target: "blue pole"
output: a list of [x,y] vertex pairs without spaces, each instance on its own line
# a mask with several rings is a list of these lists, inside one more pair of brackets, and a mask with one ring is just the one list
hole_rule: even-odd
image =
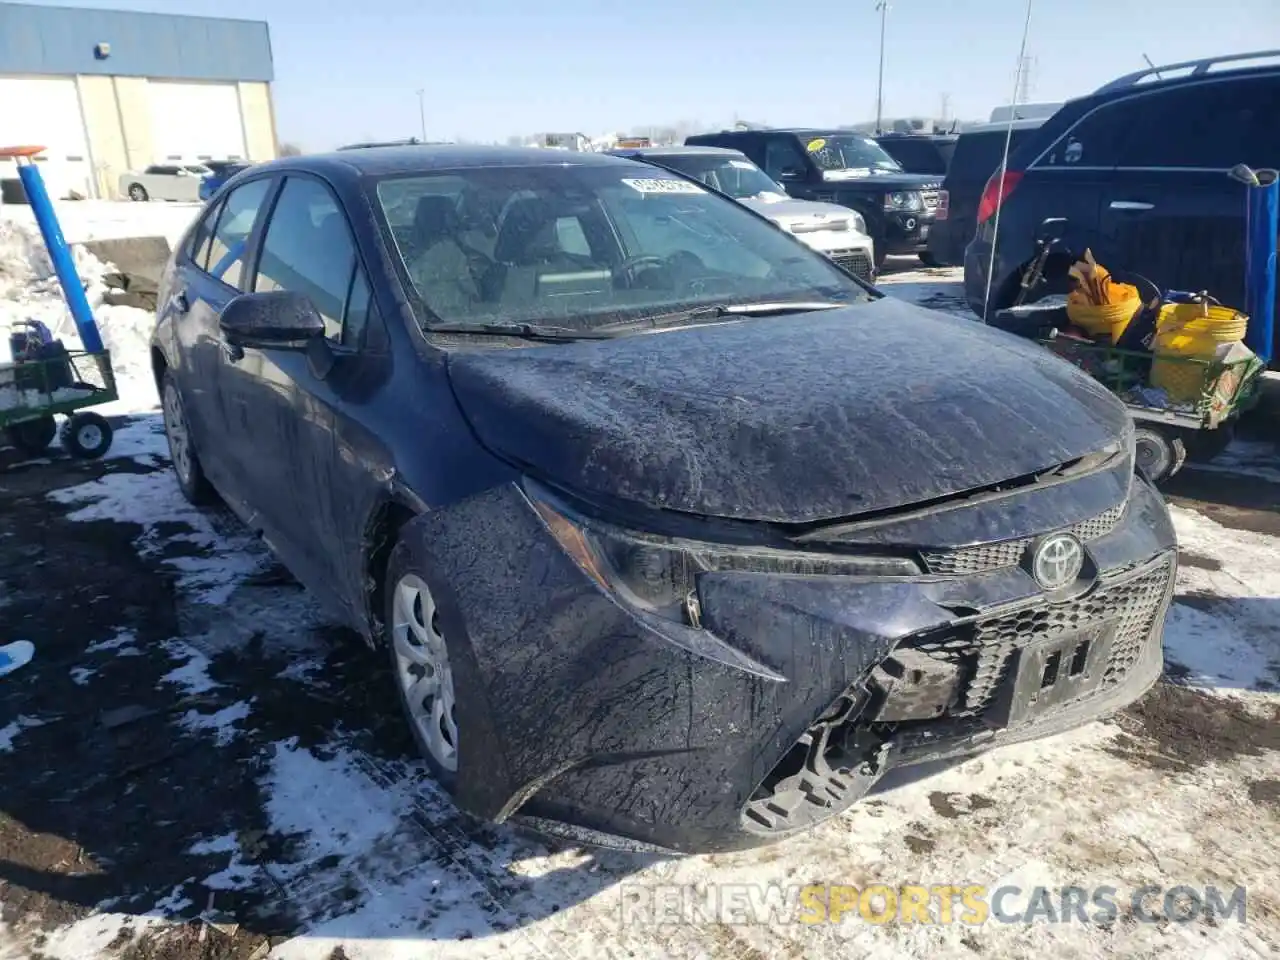
[[1260,185],[1247,187],[1246,270],[1245,312],[1250,317],[1245,341],[1247,346],[1265,362],[1270,362],[1274,352],[1274,331],[1277,261],[1277,235],[1280,230],[1280,173],[1272,169],[1254,171]]
[[19,162],[19,176],[42,235],[84,348],[88,353],[102,353],[104,347],[89,304],[39,170],[33,162]]

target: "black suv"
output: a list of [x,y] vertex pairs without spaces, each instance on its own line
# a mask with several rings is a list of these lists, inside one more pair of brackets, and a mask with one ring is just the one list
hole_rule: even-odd
[[849,131],[814,129],[768,129],[701,134],[686,138],[685,144],[725,147],[741,151],[796,198],[838,203],[861,213],[874,242],[877,271],[888,254],[924,254],[938,201],[939,177],[908,174],[871,136]]
[[897,161],[904,170],[911,173],[942,177],[947,173],[958,139],[957,134],[886,133],[875,136],[878,144]]
[[[1162,287],[1193,291],[1207,290],[1227,304],[1244,306],[1245,188],[1227,174],[1239,162],[1258,168],[1280,168],[1280,50],[1162,66],[1127,75],[1082,98],[1068,102],[1011,155],[1002,185],[999,169],[989,179],[979,204],[977,233],[965,251],[965,295],[973,311],[987,318],[1013,301],[1023,270],[1032,257],[1036,225],[1049,217],[1066,217],[1070,223],[1065,240],[1074,252],[1089,247],[1099,261],[1110,268],[1139,273]],[[1066,286],[1065,257],[1042,292],[1062,293]],[[990,302],[984,303],[993,244],[996,248]],[[999,215],[999,242],[994,244],[996,211]],[[1246,64],[1268,59],[1271,65]]]
[[1043,124],[1044,118],[1014,121],[1012,132],[1008,122],[975,124],[961,132],[954,147],[943,183],[935,222],[930,232],[927,264],[939,266],[958,266],[964,263],[964,250],[975,234],[979,202],[990,176],[999,166],[1004,155],[1006,137],[1010,140],[1011,154]]

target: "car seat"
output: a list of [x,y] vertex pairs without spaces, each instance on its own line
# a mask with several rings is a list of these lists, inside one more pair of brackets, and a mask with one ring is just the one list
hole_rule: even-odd
[[458,240],[459,220],[452,198],[440,194],[420,197],[415,212],[413,230],[414,254],[405,262],[408,272],[421,297],[432,310],[449,312],[472,305],[480,298],[480,291],[471,269],[471,252]]

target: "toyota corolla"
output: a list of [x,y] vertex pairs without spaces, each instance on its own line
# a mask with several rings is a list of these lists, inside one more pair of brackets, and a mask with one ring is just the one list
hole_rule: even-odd
[[779,839],[842,812],[894,766],[962,755],[1082,724],[1138,698],[1161,673],[1161,631],[1175,572],[1175,540],[1162,499],[1134,468],[1132,424],[1115,398],[1076,369],[1035,345],[884,296],[733,202],[663,170],[612,156],[415,145],[296,158],[254,166],[222,188],[176,249],[163,280],[152,356],[177,483],[193,502],[218,494],[323,603],[384,654],[421,753],[463,811],[499,822],[518,815],[543,828],[598,840],[689,852],[735,849]]

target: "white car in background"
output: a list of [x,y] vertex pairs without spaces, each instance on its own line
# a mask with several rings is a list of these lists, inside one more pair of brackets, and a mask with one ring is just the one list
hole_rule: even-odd
[[698,146],[667,146],[661,147],[613,149],[607,153],[656,165],[699,181],[759,213],[862,280],[870,282],[874,276],[874,245],[861,214],[836,204],[790,198],[782,187],[739,151],[725,148]]
[[161,200],[198,202],[200,185],[203,178],[214,173],[210,168],[202,164],[155,164],[140,172],[127,172],[120,177],[119,186],[121,195],[135,201]]

